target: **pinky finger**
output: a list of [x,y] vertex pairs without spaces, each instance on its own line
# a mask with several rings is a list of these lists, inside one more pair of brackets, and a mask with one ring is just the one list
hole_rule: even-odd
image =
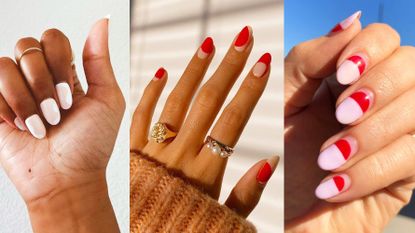
[[8,105],[3,96],[0,93],[0,122],[3,121],[5,122],[13,128],[17,128],[23,131],[25,130],[25,127],[23,122],[17,117],[16,116]]
[[150,125],[156,105],[164,87],[166,83],[167,79],[167,73],[164,68],[159,68],[152,80],[148,85],[144,91],[144,93],[135,111],[134,112],[130,130],[130,140],[131,150],[136,150],[140,151],[147,143],[148,134]]
[[271,177],[277,166],[279,161],[279,156],[274,156],[266,160],[262,160],[258,162],[248,170],[242,178],[238,182],[231,192],[228,198],[225,203],[226,206],[233,210],[240,215],[246,218],[252,211],[256,206],[259,201],[263,191],[267,182]]

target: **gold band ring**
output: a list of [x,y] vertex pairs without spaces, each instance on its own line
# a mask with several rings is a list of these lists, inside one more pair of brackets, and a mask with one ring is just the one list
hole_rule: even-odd
[[175,137],[177,134],[177,133],[169,129],[166,124],[158,122],[152,127],[151,134],[151,138],[158,143],[162,143],[167,139]]
[[16,62],[20,62],[20,61],[23,57],[25,55],[30,53],[37,52],[43,53],[43,50],[41,48],[35,47],[30,47],[26,49],[25,49],[16,60],[18,61]]

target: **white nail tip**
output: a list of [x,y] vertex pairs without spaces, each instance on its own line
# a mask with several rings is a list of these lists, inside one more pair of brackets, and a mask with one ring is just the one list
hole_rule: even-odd
[[341,152],[335,144],[333,144],[321,152],[318,158],[318,166],[324,170],[332,170],[337,168],[344,164],[346,160],[344,158]]
[[347,60],[343,62],[338,69],[336,74],[338,82],[341,84],[345,85],[350,84],[358,80],[360,76],[360,72],[358,66],[354,63],[351,61]]
[[352,123],[358,119],[363,115],[363,112],[361,108],[357,102],[353,99],[349,97],[343,101],[337,108],[335,114],[338,121],[343,124],[348,124]]
[[347,28],[351,25],[352,25],[354,21],[358,18],[360,18],[361,14],[361,11],[358,11],[356,12],[347,18],[343,20],[343,21],[339,23],[342,28],[342,29],[346,29]]
[[25,122],[26,125],[31,134],[35,137],[39,139],[41,139],[45,137],[46,135],[46,129],[39,115],[35,114],[26,119]]
[[25,131],[24,124],[20,119],[21,118],[16,117],[14,120],[14,122],[17,128],[21,130],[21,131]]
[[43,115],[48,123],[52,125],[57,125],[60,121],[60,113],[59,108],[56,102],[53,98],[50,98],[43,100],[40,105]]
[[66,110],[67,109],[69,109],[72,105],[73,101],[71,89],[67,83],[60,83],[56,85],[56,89],[59,101],[62,108]]
[[253,71],[252,71],[254,76],[258,77],[262,77],[265,72],[267,68],[267,65],[261,62],[257,62],[259,63],[256,63],[253,69]]

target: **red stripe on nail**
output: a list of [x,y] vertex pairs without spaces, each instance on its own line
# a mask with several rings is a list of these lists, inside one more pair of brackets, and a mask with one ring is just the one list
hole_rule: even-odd
[[240,47],[244,46],[247,43],[249,39],[250,34],[248,26],[245,26],[240,32],[234,44],[235,46]]
[[334,176],[333,179],[339,192],[343,190],[345,183],[344,178],[340,176]]
[[164,75],[165,74],[165,70],[162,66],[161,68],[159,68],[155,74],[155,76],[157,79],[161,79]]
[[273,172],[271,167],[269,163],[267,161],[263,166],[258,173],[256,178],[258,182],[263,184],[267,182],[270,178]]
[[361,108],[362,112],[366,112],[369,107],[370,103],[370,96],[364,92],[363,91],[359,91],[354,93],[349,97],[355,100]]
[[214,47],[212,38],[211,37],[207,37],[204,41],[201,46],[202,51],[208,54],[210,54],[213,50]]
[[332,28],[330,32],[332,33],[340,31],[344,30],[343,29],[340,24],[336,24],[335,27]]
[[364,71],[366,66],[366,62],[365,61],[361,56],[355,55],[348,58],[348,60],[352,61],[358,68],[361,75]]
[[347,140],[343,139],[341,139],[335,142],[336,147],[340,150],[345,160],[347,160],[349,157],[351,153],[351,148]]

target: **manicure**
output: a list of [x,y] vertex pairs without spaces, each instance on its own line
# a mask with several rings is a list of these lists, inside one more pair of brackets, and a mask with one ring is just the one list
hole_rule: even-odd
[[250,27],[249,26],[245,26],[240,32],[238,35],[238,36],[234,43],[234,47],[238,52],[242,52],[246,47],[249,41],[251,35],[251,31],[252,31]]
[[333,170],[341,166],[356,153],[357,149],[357,141],[352,137],[346,137],[337,141],[333,144],[329,146],[321,152],[318,158],[318,166],[324,170]]
[[165,73],[166,73],[165,69],[162,67],[160,67],[155,74],[152,80],[157,81],[163,78]]
[[358,80],[365,69],[368,63],[367,62],[367,58],[364,54],[360,53],[353,55],[344,61],[339,67],[337,71],[337,79],[339,83],[345,85],[350,84]]
[[362,89],[354,93],[350,96],[346,98],[343,102],[342,101],[336,110],[336,117],[339,122],[343,124],[349,124],[354,122],[363,116],[363,115],[369,108],[373,102],[373,93],[370,91]]
[[253,68],[252,72],[255,77],[261,77],[267,72],[272,58],[271,57],[270,53],[265,53],[265,54],[261,56],[261,57],[257,62]]
[[56,102],[53,98],[49,98],[44,100],[43,100],[40,105],[40,107],[45,118],[48,123],[52,125],[57,125],[60,121],[60,113],[59,108]]
[[319,184],[315,191],[315,195],[320,199],[328,199],[338,195],[339,194],[345,191],[349,188],[351,183],[350,179],[347,175],[343,174],[341,175],[337,175]]
[[212,52],[214,48],[214,46],[213,41],[211,37],[207,37],[202,44],[199,49],[197,54],[200,59],[204,59],[208,57]]
[[30,133],[35,137],[39,139],[41,139],[45,137],[46,135],[46,130],[44,125],[39,115],[35,114],[33,115],[32,115],[25,120],[25,123]]
[[15,123],[16,127],[22,131],[26,131],[25,130],[24,124],[19,117],[16,117],[14,120],[14,125]]
[[279,158],[278,156],[273,156],[267,160],[259,171],[256,178],[258,183],[262,185],[265,185],[271,177],[276,168],[277,164],[278,164]]
[[356,12],[347,18],[336,25],[330,32],[330,33],[334,33],[342,31],[346,29],[352,25],[356,19],[359,19],[361,15],[361,11],[358,11]]
[[63,83],[60,83],[55,86],[56,88],[57,94],[59,101],[61,107],[66,110],[70,108],[71,107],[73,102],[71,89],[70,88],[69,84],[65,82],[61,82]]

